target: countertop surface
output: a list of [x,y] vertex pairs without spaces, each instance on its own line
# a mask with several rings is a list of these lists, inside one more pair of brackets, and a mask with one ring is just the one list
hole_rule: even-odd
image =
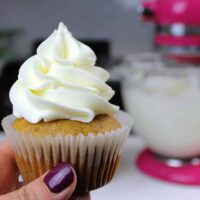
[[[143,142],[139,138],[135,136],[128,137],[129,138],[124,146],[122,159],[121,164],[117,173],[112,181],[107,185],[95,191],[91,192],[92,200],[143,200],[200,200],[200,186],[186,186],[174,184],[169,183],[160,181],[146,176],[139,171],[134,164],[138,154],[144,147]],[[0,135],[0,140],[4,139]]]

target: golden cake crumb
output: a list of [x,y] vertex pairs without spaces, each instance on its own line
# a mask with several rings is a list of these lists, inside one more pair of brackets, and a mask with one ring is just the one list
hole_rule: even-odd
[[25,133],[37,134],[41,136],[46,136],[44,135],[50,134],[54,136],[58,133],[64,136],[67,134],[77,135],[77,134],[81,133],[85,135],[87,135],[90,133],[96,134],[100,132],[103,133],[109,132],[113,130],[115,130],[121,127],[119,122],[113,117],[106,115],[98,115],[89,123],[84,123],[79,121],[71,120],[56,120],[48,122],[41,121],[38,123],[34,124],[29,122],[22,118],[23,119],[16,119],[13,124],[14,129],[15,129],[20,132]]

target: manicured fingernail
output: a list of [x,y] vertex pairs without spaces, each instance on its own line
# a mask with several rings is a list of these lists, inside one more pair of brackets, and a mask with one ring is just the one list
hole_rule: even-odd
[[60,163],[49,172],[48,173],[44,178],[44,182],[48,188],[52,193],[59,193],[63,191],[65,189],[70,185],[71,185],[74,179],[74,174],[72,169],[70,165],[66,163]]

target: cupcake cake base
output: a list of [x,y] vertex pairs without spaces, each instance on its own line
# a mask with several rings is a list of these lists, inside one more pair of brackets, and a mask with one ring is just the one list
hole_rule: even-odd
[[[65,133],[58,129],[48,134],[43,135],[41,131],[45,127],[41,127],[41,130],[34,129],[34,133],[29,126],[25,132],[21,130],[16,130],[16,124],[13,125],[16,119],[12,116],[5,117],[2,124],[7,135],[13,143],[16,154],[16,159],[20,172],[26,183],[30,182],[52,168],[57,164],[61,162],[68,162],[73,166],[77,174],[78,182],[76,193],[78,194],[90,191],[98,188],[108,183],[113,177],[118,166],[121,154],[121,147],[127,136],[132,126],[132,118],[127,114],[121,111],[118,111],[114,118],[120,124],[116,123],[113,129],[113,122],[108,123],[110,128],[106,131],[101,127],[98,129],[93,129],[93,132],[77,132]],[[100,130],[104,130],[101,133]],[[100,124],[102,125],[102,120]]]

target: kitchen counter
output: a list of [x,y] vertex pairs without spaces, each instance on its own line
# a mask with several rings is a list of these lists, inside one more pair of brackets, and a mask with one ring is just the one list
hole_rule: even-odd
[[[138,170],[134,164],[136,158],[139,152],[144,148],[144,144],[139,138],[135,136],[131,136],[127,141],[124,147],[123,155],[121,165],[117,173],[112,182],[102,188],[92,192],[91,193],[92,200],[191,200],[189,199],[196,200],[200,200],[200,187],[194,186],[186,186],[168,183],[153,179],[144,175]],[[1,141],[4,137],[0,136]]]

